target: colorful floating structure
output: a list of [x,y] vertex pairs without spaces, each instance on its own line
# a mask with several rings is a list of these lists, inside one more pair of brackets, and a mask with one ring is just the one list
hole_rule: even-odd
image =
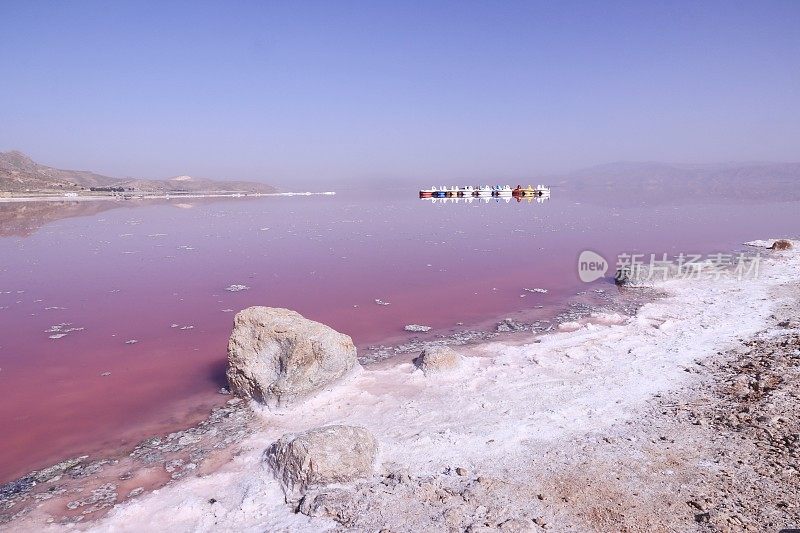
[[550,196],[550,188],[540,184],[535,187],[528,185],[527,189],[519,185],[515,188],[505,185],[487,186],[471,186],[461,187],[455,186],[449,187],[443,186],[420,190],[419,195],[420,198],[445,199],[449,198],[454,199],[462,198],[466,199],[475,198],[483,198],[488,199],[492,197],[509,199],[512,198],[527,198],[548,199]]
[[447,197],[439,198],[429,197],[421,198],[420,200],[437,204],[445,204],[452,203],[457,204],[462,203],[466,204],[513,203],[544,203],[550,198],[545,196],[537,197],[530,196],[526,197],[518,196],[512,197]]

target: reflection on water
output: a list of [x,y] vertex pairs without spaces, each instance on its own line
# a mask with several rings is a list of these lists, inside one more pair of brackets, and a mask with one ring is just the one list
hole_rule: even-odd
[[[47,224],[64,219],[96,215],[106,211],[123,208],[130,208],[165,205],[177,208],[189,209],[197,205],[207,204],[223,200],[216,198],[210,198],[192,199],[191,203],[184,199],[121,199],[85,200],[0,202],[0,237],[28,237]],[[244,202],[251,198],[243,198],[237,200]]]
[[20,202],[0,203],[0,237],[25,237],[29,236],[46,224],[66,218],[94,215],[110,209],[122,207],[121,202],[109,201],[49,201],[47,202]]
[[516,196],[512,197],[508,196],[504,197],[464,197],[420,198],[421,201],[436,204],[463,204],[467,205],[472,204],[481,204],[502,203],[506,204],[513,203],[525,203],[529,204],[534,203],[542,204],[549,200],[551,196],[528,196],[524,197]]

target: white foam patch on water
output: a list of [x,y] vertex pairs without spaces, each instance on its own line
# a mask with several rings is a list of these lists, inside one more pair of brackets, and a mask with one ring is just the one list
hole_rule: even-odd
[[414,474],[431,474],[456,465],[489,475],[510,477],[540,443],[549,443],[608,426],[631,417],[637,407],[657,393],[682,385],[696,375],[684,370],[733,343],[765,328],[776,305],[773,288],[800,277],[800,253],[781,253],[764,260],[759,279],[741,281],[727,276],[717,280],[672,280],[658,284],[669,296],[643,306],[634,318],[599,314],[576,330],[539,337],[540,342],[516,346],[493,342],[465,351],[466,359],[461,368],[428,378],[407,362],[355,374],[349,381],[318,396],[295,409],[279,414],[261,411],[265,430],[246,441],[247,450],[214,474],[180,482],[116,508],[93,528],[102,531],[135,531],[141,523],[158,524],[161,529],[204,531],[322,530],[335,524],[294,514],[284,503],[277,484],[259,461],[262,451],[282,434],[334,423],[361,425],[373,432],[380,444],[379,469],[395,465],[408,467]]

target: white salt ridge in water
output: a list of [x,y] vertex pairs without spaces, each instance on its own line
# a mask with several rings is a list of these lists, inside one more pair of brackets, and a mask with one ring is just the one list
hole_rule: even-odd
[[233,292],[238,292],[248,290],[250,289],[250,287],[242,284],[233,284],[225,288],[226,291]]
[[56,340],[60,339],[66,336],[70,333],[78,331],[82,331],[86,328],[82,327],[69,327],[72,323],[60,323],[52,326],[45,331],[45,333],[51,333],[48,338]]
[[[506,479],[525,464],[536,442],[558,442],[629,419],[653,395],[679,386],[696,377],[684,369],[769,326],[769,317],[780,303],[777,287],[800,279],[800,253],[785,253],[765,258],[759,279],[740,281],[726,275],[718,280],[672,280],[658,284],[669,296],[643,306],[634,318],[597,314],[593,323],[576,323],[578,330],[539,336],[540,342],[514,346],[496,342],[461,351],[467,358],[462,369],[430,380],[408,362],[378,370],[365,370],[283,415],[262,411],[263,430],[243,443],[245,451],[212,475],[182,481],[115,508],[93,528],[102,531],[131,530],[131,524],[159,523],[164,529],[214,531],[222,524],[235,524],[238,531],[280,530],[319,531],[337,526],[331,521],[295,514],[284,502],[279,486],[260,461],[264,449],[283,434],[332,423],[362,425],[374,433],[380,445],[380,462],[409,468],[414,475],[434,474],[457,465],[486,476]],[[217,505],[208,505],[210,494],[219,500]]]

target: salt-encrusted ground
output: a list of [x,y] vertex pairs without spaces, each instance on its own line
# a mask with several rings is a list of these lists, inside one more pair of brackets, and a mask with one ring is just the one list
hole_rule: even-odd
[[[144,523],[159,531],[235,531],[320,530],[342,526],[362,530],[478,530],[482,528],[575,530],[740,529],[753,522],[762,494],[780,494],[783,476],[796,485],[797,467],[789,449],[785,465],[773,457],[763,469],[742,459],[743,442],[757,450],[761,433],[737,433],[716,418],[733,401],[720,384],[742,358],[782,357],[785,375],[792,371],[796,322],[800,252],[768,252],[758,279],[672,280],[658,285],[670,295],[642,307],[635,317],[597,316],[574,331],[551,334],[524,345],[485,344],[467,351],[468,360],[459,371],[426,377],[409,363],[390,363],[365,371],[293,410],[280,414],[259,411],[261,427],[245,442],[239,455],[211,475],[184,478],[165,488],[119,506],[98,522],[75,526],[103,531],[140,531]],[[284,503],[279,487],[261,461],[262,451],[282,434],[332,423],[362,425],[374,433],[381,447],[376,478],[331,492],[313,519],[295,512]],[[751,492],[749,504],[731,500],[723,512],[717,506],[733,491],[736,480],[761,480],[770,486]],[[776,423],[790,426],[797,396],[778,387],[783,403],[753,408],[769,409]],[[798,514],[790,497],[770,515],[775,526],[790,527]],[[798,428],[783,427],[790,442]]]

